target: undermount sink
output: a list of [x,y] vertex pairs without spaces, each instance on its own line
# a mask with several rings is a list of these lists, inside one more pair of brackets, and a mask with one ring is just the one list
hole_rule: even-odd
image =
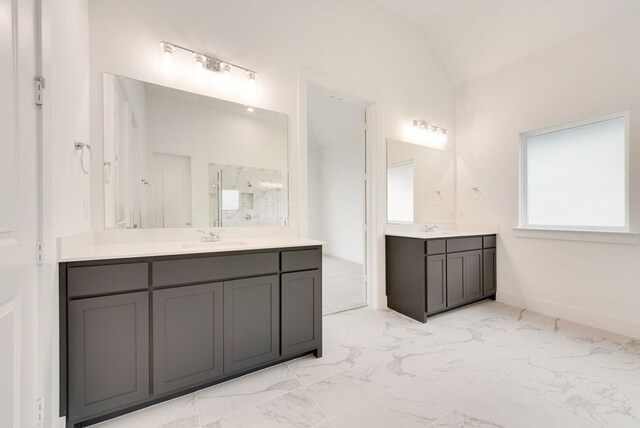
[[204,249],[209,248],[219,248],[236,247],[240,247],[246,245],[245,241],[232,240],[228,241],[221,241],[205,242],[185,243],[181,245],[185,249],[196,249],[200,248]]

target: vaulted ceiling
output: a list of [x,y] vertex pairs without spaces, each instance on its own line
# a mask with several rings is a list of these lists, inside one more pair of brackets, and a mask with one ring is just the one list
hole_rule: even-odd
[[615,19],[631,13],[640,14],[640,0],[374,0],[378,3],[418,26],[424,33],[456,85],[467,83],[580,33],[606,24]]

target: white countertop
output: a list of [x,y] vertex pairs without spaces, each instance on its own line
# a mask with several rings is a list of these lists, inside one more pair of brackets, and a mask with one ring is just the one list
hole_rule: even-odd
[[65,262],[99,260],[157,256],[190,254],[213,253],[229,251],[244,251],[293,247],[316,246],[325,244],[321,241],[291,236],[270,237],[225,239],[219,242],[202,243],[197,240],[183,241],[171,241],[112,243],[81,245],[75,245],[61,253],[59,262]]
[[426,225],[420,224],[387,224],[385,227],[385,235],[391,236],[406,237],[421,239],[440,239],[462,237],[489,235],[498,234],[498,227],[494,225],[458,225],[444,224],[438,225],[438,230],[431,232],[424,231]]
[[407,237],[423,239],[435,239],[450,238],[474,236],[491,235],[497,233],[493,232],[471,231],[444,231],[428,232],[409,230],[404,231],[398,230],[384,232],[385,235],[392,236]]

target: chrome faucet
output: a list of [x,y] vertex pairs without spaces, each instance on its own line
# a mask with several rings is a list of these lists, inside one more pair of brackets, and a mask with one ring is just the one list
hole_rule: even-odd
[[436,225],[425,225],[424,230],[424,232],[430,233],[435,232],[438,230],[438,226]]
[[202,236],[200,242],[218,242],[222,241],[221,235],[224,231],[225,230],[213,231],[209,231],[209,232],[202,230],[196,230],[201,233],[202,233]]

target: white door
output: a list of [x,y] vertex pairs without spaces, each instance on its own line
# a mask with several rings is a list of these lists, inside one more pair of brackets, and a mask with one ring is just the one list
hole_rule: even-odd
[[188,156],[154,153],[154,179],[152,185],[154,197],[155,227],[176,228],[191,227],[191,160]]
[[38,215],[37,155],[38,151],[37,138],[38,121],[34,90],[34,79],[36,75],[36,54],[34,25],[36,12],[33,0],[0,0],[0,427],[28,427],[36,425],[37,358],[37,269],[36,250]]

